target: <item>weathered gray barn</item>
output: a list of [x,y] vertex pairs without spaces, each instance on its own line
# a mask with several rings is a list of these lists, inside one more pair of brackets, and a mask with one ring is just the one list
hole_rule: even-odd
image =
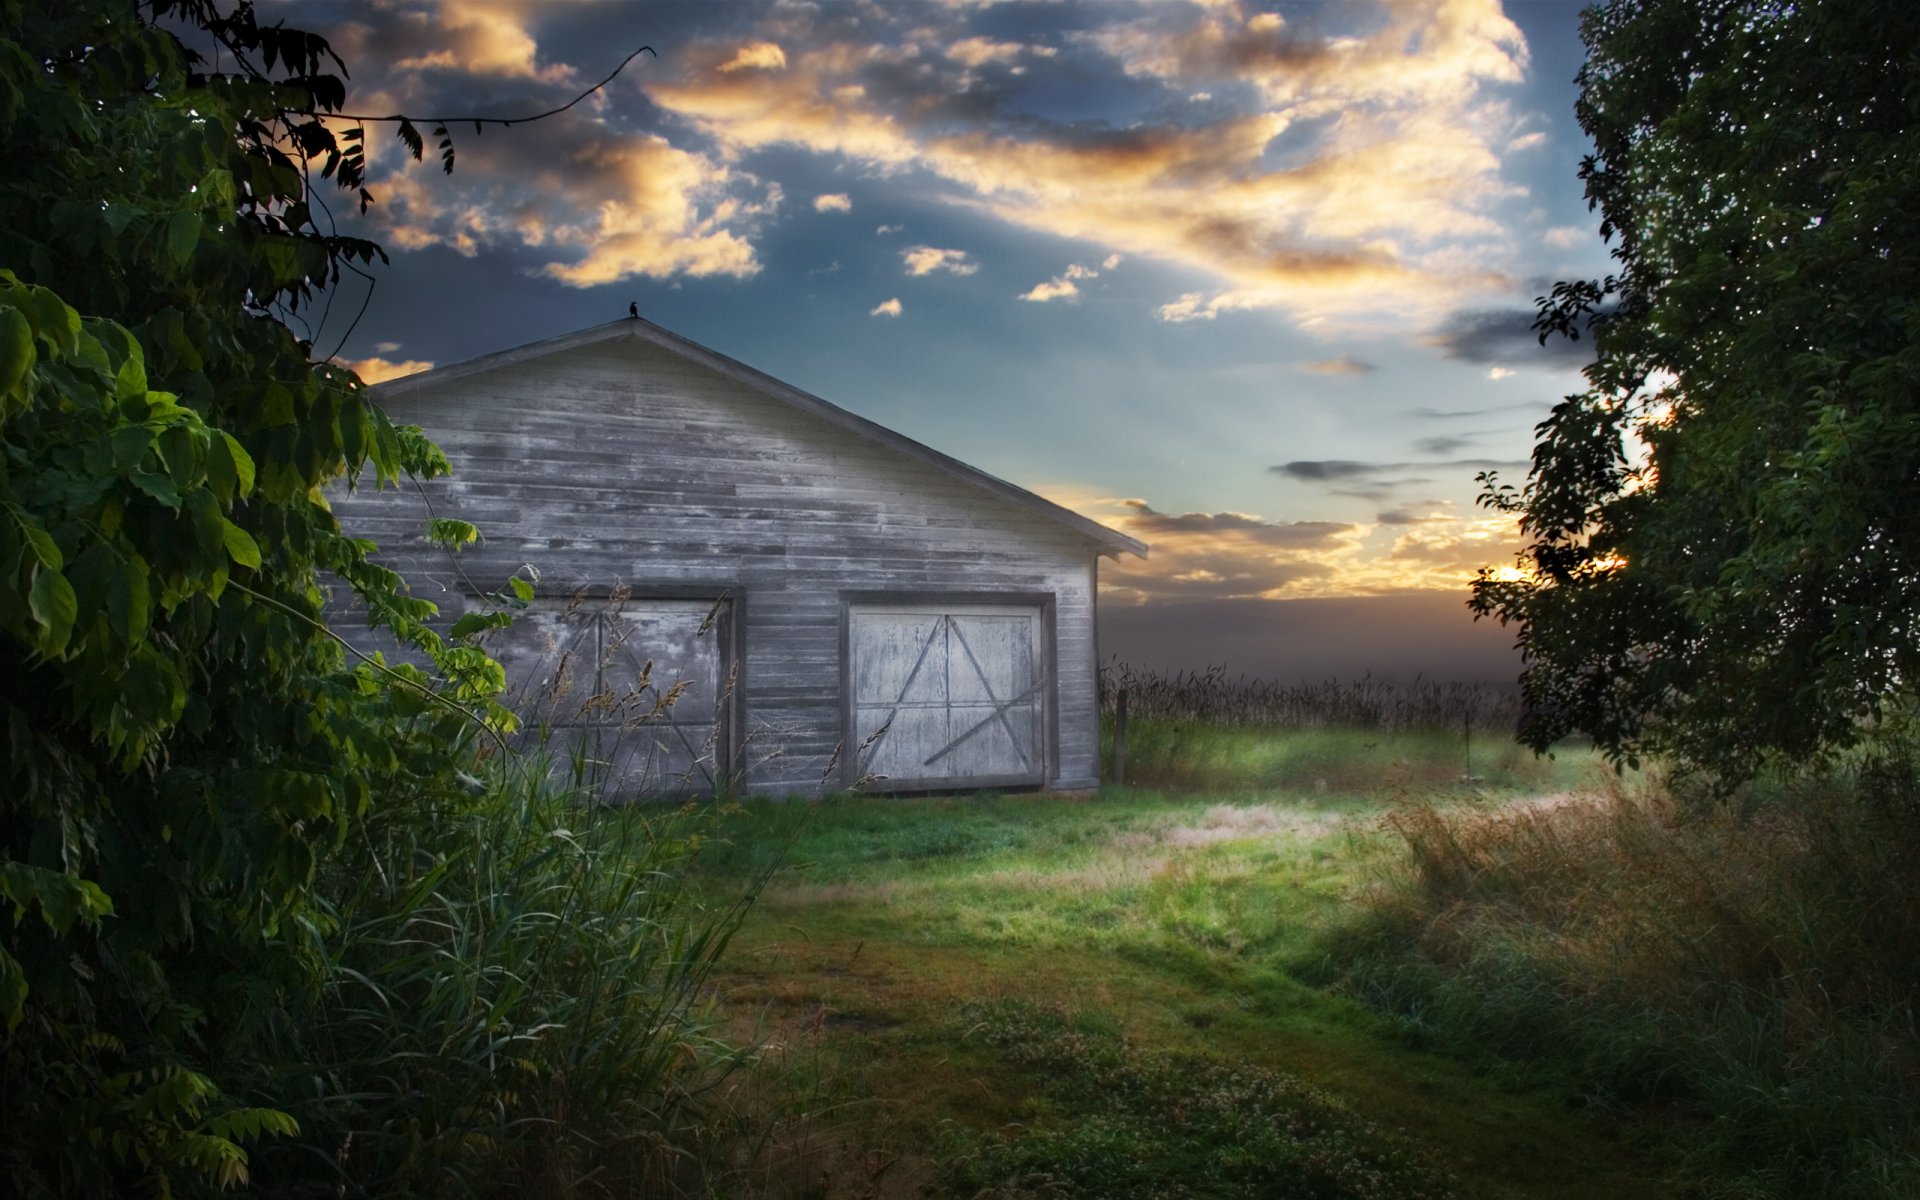
[[[1098,773],[1096,578],[1100,556],[1147,552],[1141,543],[641,319],[628,319],[385,383],[374,394],[396,422],[420,425],[445,451],[456,473],[423,488],[338,496],[334,508],[350,534],[375,538],[392,564],[451,621],[529,566],[539,573],[538,597],[511,629],[488,635],[535,722],[566,738],[618,790],[687,788],[794,794],[867,780],[876,791],[1095,786]],[[476,523],[485,539],[455,557],[423,536],[430,512]]]

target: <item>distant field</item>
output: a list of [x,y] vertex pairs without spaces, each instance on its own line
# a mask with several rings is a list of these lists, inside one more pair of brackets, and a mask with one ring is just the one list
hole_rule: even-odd
[[1022,795],[746,804],[701,854],[706,886],[722,897],[777,856],[785,859],[719,969],[716,994],[732,1035],[764,1040],[763,1069],[735,1077],[725,1103],[747,1124],[769,1130],[740,1153],[729,1189],[777,1196],[1083,1195],[1587,1197],[1662,1196],[1649,1161],[1514,1075],[1473,1069],[1456,1058],[1413,1050],[1390,1022],[1302,979],[1325,976],[1323,935],[1373,883],[1381,857],[1398,852],[1379,820],[1396,803],[1491,806],[1570,789],[1597,769],[1584,750],[1546,761],[1451,731],[1314,730],[1291,734],[1145,719],[1131,728],[1133,786],[1090,797]]

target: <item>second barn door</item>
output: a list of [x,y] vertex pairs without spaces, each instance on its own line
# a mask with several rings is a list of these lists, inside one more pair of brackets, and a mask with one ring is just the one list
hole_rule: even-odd
[[878,791],[1038,785],[1045,783],[1047,766],[1047,708],[1050,678],[1045,655],[1043,612],[1038,604],[851,604],[848,609],[846,681],[851,729],[849,743],[851,776]]

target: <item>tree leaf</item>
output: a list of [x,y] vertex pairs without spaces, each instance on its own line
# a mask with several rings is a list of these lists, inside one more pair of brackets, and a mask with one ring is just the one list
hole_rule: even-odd
[[223,451],[236,479],[236,495],[242,499],[252,494],[256,474],[254,461],[239,441],[230,434],[221,429],[216,446],[216,452]]
[[195,213],[176,213],[168,219],[166,229],[166,248],[176,265],[184,267],[189,263],[200,239],[202,224],[201,218]]
[[23,385],[28,378],[36,361],[36,353],[31,325],[24,314],[12,306],[0,307],[0,395],[18,395],[21,400],[26,399],[27,393]]
[[261,552],[255,540],[246,530],[229,520],[223,522],[225,546],[230,557],[239,565],[258,570],[261,564]]
[[29,595],[29,608],[35,620],[44,630],[35,649],[52,659],[64,653],[78,612],[76,595],[71,584],[59,571],[43,567],[36,572]]

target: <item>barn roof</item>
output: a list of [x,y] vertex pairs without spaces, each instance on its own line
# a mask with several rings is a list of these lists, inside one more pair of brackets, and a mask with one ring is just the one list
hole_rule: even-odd
[[1059,523],[1096,544],[1102,553],[1117,558],[1124,552],[1146,557],[1146,544],[755,369],[641,318],[628,318],[447,365],[377,385],[371,390],[376,398],[399,397],[418,389],[584,347],[626,338],[636,338],[712,370],[763,395],[810,414],[831,425],[900,453]]

